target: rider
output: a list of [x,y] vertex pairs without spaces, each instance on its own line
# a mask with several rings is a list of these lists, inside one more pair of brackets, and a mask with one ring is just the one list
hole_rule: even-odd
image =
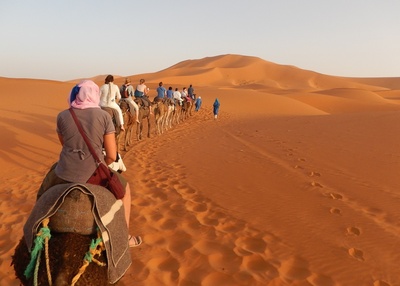
[[173,91],[172,87],[169,87],[166,94],[168,96],[166,97],[172,99],[173,97]]
[[173,96],[175,103],[178,101],[179,105],[182,105],[182,100],[183,102],[181,95],[181,94],[178,89],[179,88],[175,88],[175,92],[174,90]]
[[140,123],[139,118],[139,108],[137,104],[132,98],[134,95],[134,90],[131,84],[131,80],[129,78],[125,78],[125,82],[124,85],[121,86],[121,93],[122,95],[122,91],[126,91],[128,97],[123,99],[125,99],[128,102],[130,109],[131,114],[133,114],[133,109],[135,112],[136,118],[136,122],[139,123]]
[[[82,136],[76,136],[79,131],[68,109],[59,113],[57,117],[57,133],[62,149],[60,153],[58,161],[49,171],[42,183],[38,192],[37,197],[38,198],[51,187],[58,184],[69,183],[78,183],[85,184],[89,179],[97,168],[97,164],[92,155]],[[74,110],[79,121],[93,147],[95,152],[102,162],[110,165],[116,160],[117,148],[115,138],[115,128],[108,113],[100,109],[99,103],[100,99],[99,94],[99,88],[92,80],[84,80],[75,87],[72,91],[69,100],[70,107]],[[123,176],[117,172],[113,172],[125,187],[125,196],[121,199],[124,207],[126,224],[129,230],[130,221],[131,199],[131,192],[129,184]],[[140,245],[142,238],[129,236],[129,247]],[[105,150],[105,156],[103,156],[103,145]]]
[[163,83],[161,82],[160,81],[159,86],[156,91],[157,91],[157,99],[160,100],[165,98],[166,96],[166,89],[163,87]]
[[194,100],[196,99],[194,92],[194,87],[193,89],[192,85],[191,83],[188,89],[188,94],[191,99]]
[[124,127],[124,123],[122,111],[116,101],[118,101],[121,99],[121,95],[118,86],[113,83],[114,79],[113,75],[108,75],[105,79],[105,84],[101,86],[100,91],[100,107],[109,107],[114,109],[118,111],[119,119],[119,121],[121,125],[121,131],[125,131]]
[[188,88],[184,87],[181,93],[181,97],[184,99],[186,99],[186,101],[191,101],[191,99],[189,95],[188,94],[187,89]]
[[144,79],[140,79],[140,81],[135,90],[134,95],[136,98],[140,98],[145,101],[148,102],[149,110],[150,110],[150,114],[154,114],[152,112],[151,103],[149,99],[148,98],[148,92],[149,90],[145,84],[144,85],[145,81]]

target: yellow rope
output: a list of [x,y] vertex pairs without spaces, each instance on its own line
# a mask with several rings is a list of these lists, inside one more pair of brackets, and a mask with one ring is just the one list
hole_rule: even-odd
[[[49,248],[49,238],[47,235],[45,238],[45,250],[46,266],[48,281],[49,282],[49,286],[52,286],[52,280],[50,268]],[[49,221],[49,217],[42,221],[43,227],[47,228]]]
[[92,240],[92,242],[88,252],[86,253],[84,258],[83,260],[83,264],[79,270],[79,271],[74,277],[72,280],[71,286],[74,286],[79,279],[85,271],[90,262],[94,261],[97,265],[102,266],[106,266],[106,263],[103,263],[94,258],[95,255],[101,255],[101,253],[105,248],[101,238],[101,234],[99,230],[98,233],[98,237],[96,240]]
[[51,236],[49,228],[48,229],[49,218],[45,218],[42,222],[42,227],[36,235],[35,241],[35,245],[31,253],[31,260],[26,269],[24,273],[25,277],[30,278],[32,274],[32,270],[34,271],[33,276],[34,274],[33,281],[34,285],[37,285],[38,281],[38,275],[43,245],[44,243],[45,245],[46,266],[49,285],[52,286],[52,281],[50,269],[49,258],[48,243]]
[[34,279],[33,277],[34,286],[38,286],[39,285],[38,282],[38,276],[39,268],[41,257],[41,250],[42,252],[41,248],[38,253],[38,255],[36,259],[36,262],[34,272]]

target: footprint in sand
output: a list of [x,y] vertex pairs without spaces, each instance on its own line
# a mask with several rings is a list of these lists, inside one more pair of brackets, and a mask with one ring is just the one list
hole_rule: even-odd
[[341,215],[341,210],[336,208],[331,208],[330,211],[330,213],[338,215]]
[[323,187],[320,183],[313,181],[309,184],[311,184],[311,186],[316,187],[323,188]]
[[307,160],[303,158],[298,158],[298,161],[305,162]]
[[272,264],[267,261],[260,256],[256,254],[252,254],[254,255],[248,255],[243,257],[242,267],[251,273],[256,273],[258,272],[269,279],[273,279],[279,276],[279,272],[277,268]]
[[359,235],[361,234],[361,230],[359,228],[355,227],[349,227],[345,230],[347,230],[347,234],[352,235],[360,236]]
[[250,253],[254,253],[256,254],[260,253],[264,253],[267,247],[267,243],[261,238],[247,237],[238,237],[240,238],[236,239],[235,244],[237,248],[243,249]]
[[309,267],[309,263],[305,260],[299,257],[289,257],[287,261],[282,261],[278,272],[282,274],[282,278],[288,282],[290,281],[297,280],[301,280],[305,279],[310,276],[311,273]]
[[309,174],[310,177],[315,177],[313,176],[317,177],[320,177],[321,175],[321,174],[317,172],[311,171]]
[[363,251],[360,250],[355,248],[350,248],[348,251],[349,255],[356,259],[361,260],[359,261],[364,261],[363,255]]
[[375,280],[373,286],[391,286],[391,285],[385,282],[380,280],[376,280],[376,282]]
[[186,206],[188,210],[199,213],[204,212],[205,212],[209,209],[208,208],[207,204],[203,203],[198,203],[190,200],[186,202]]
[[329,193],[329,196],[333,199],[338,200],[342,200],[343,198],[343,196],[337,193]]
[[296,165],[293,167],[296,169],[304,169],[302,166]]

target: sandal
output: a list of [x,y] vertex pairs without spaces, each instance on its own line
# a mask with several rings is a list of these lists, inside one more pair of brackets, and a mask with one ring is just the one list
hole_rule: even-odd
[[143,242],[141,237],[139,236],[132,236],[130,235],[128,239],[129,247],[136,247],[142,244],[142,242]]

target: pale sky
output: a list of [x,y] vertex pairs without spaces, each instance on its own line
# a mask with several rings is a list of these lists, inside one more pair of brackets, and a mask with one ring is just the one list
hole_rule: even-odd
[[176,0],[145,0],[141,1],[115,0],[111,1],[93,0],[24,0],[0,0],[0,77],[68,80],[106,74],[111,74],[124,76],[159,71],[182,61],[226,54],[236,54],[253,56],[279,64],[291,65],[304,69],[330,75],[361,77],[400,77],[400,0]]

